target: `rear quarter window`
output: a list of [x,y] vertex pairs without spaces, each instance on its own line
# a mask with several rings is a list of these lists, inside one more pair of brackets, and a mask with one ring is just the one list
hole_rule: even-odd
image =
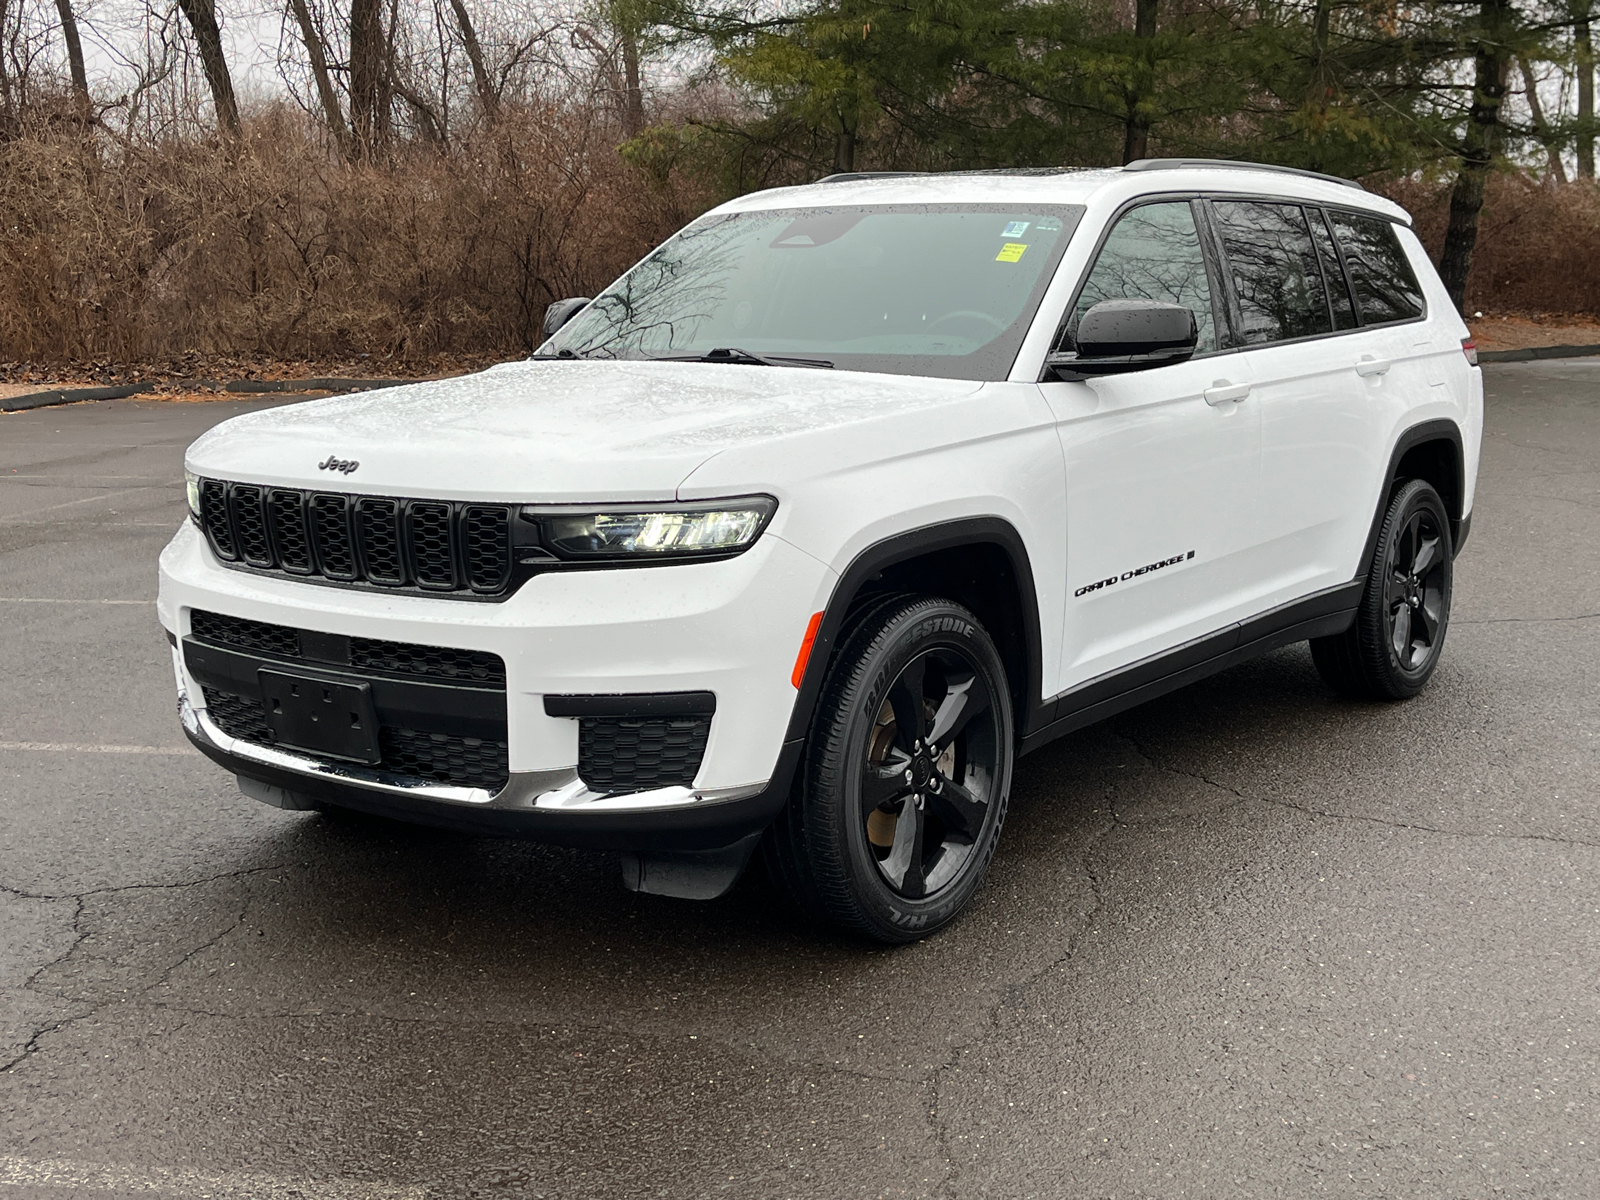
[[1421,289],[1401,246],[1392,223],[1384,218],[1331,210],[1328,215],[1342,251],[1355,301],[1364,326],[1416,319],[1424,314],[1424,304]]

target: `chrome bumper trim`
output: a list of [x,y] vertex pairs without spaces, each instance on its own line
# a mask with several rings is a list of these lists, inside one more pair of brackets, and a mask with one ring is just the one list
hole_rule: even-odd
[[378,793],[460,807],[495,810],[588,812],[603,813],[663,811],[743,799],[764,791],[767,782],[721,789],[697,789],[675,786],[627,794],[595,793],[579,778],[575,767],[539,771],[511,772],[507,783],[496,793],[485,789],[425,783],[371,768],[337,765],[233,738],[214,724],[205,710],[193,707],[180,675],[179,713],[187,732],[224,753],[245,760]]

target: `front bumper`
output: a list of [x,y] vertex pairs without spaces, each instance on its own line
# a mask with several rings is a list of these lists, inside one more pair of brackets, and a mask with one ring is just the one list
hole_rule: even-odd
[[[823,606],[834,579],[825,566],[776,538],[764,537],[747,554],[717,563],[539,576],[499,605],[341,589],[247,575],[219,565],[192,526],[185,525],[161,556],[160,619],[175,641],[174,660],[184,731],[201,751],[246,781],[282,790],[277,802],[293,807],[308,799],[431,824],[522,835],[559,843],[625,849],[696,849],[726,844],[763,827],[781,807],[800,747],[784,741],[796,696],[788,675],[809,615]],[[508,780],[497,789],[432,782],[373,767],[349,765],[232,736],[207,711],[207,697],[181,651],[196,609],[323,633],[493,653],[504,661]],[[594,790],[579,776],[578,721],[545,713],[547,695],[606,695],[710,690],[717,701],[703,757],[692,784],[621,794]]]

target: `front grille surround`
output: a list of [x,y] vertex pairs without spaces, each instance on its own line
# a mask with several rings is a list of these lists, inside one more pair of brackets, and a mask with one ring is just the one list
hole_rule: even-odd
[[336,586],[403,591],[449,598],[493,601],[504,600],[531,571],[518,571],[514,563],[515,505],[354,495],[313,489],[272,487],[206,478],[200,481],[200,524],[214,553],[229,567]]

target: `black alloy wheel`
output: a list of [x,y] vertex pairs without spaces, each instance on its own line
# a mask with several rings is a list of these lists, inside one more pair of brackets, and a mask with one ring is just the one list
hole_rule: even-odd
[[920,653],[901,670],[879,712],[861,770],[861,807],[865,834],[884,880],[901,896],[915,900],[935,895],[954,880],[976,845],[988,815],[997,760],[993,698],[981,671],[958,650],[939,646]]
[[1369,568],[1364,595],[1354,623],[1346,633],[1311,641],[1314,662],[1326,681],[1342,693],[1356,698],[1405,699],[1419,693],[1437,666],[1448,626],[1453,576],[1453,545],[1448,514],[1439,493],[1427,482],[1413,479],[1397,489],[1388,507]]
[[924,936],[952,920],[980,885],[1003,825],[1013,757],[1011,707],[1004,669],[991,640],[969,611],[947,600],[895,601],[871,613],[845,640],[831,666],[798,791],[768,839],[768,866],[804,908],[854,932],[885,942],[908,942]]
[[1421,670],[1436,654],[1442,642],[1447,568],[1444,557],[1448,536],[1425,506],[1411,512],[1395,540],[1394,553],[1386,569],[1385,619],[1390,631],[1390,644],[1399,667],[1406,671]]

